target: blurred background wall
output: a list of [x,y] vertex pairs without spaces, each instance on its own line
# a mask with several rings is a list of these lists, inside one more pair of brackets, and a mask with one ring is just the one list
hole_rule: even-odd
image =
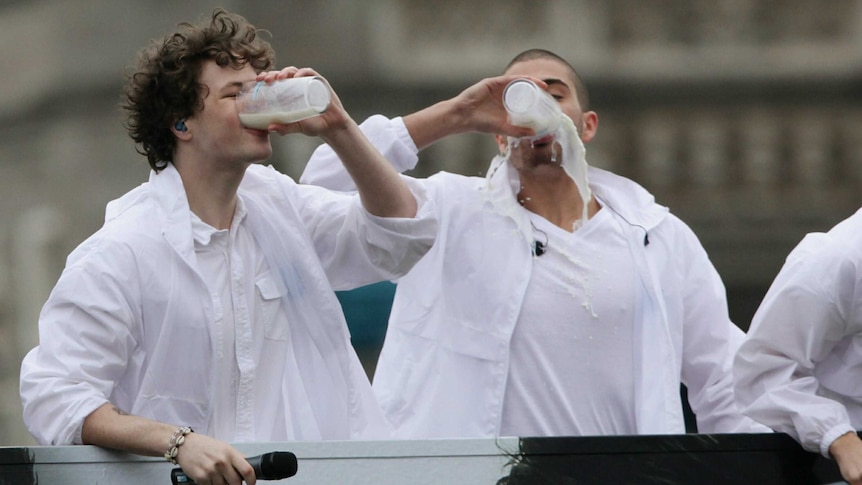
[[[361,0],[195,1],[137,0],[4,0],[0,5],[0,62],[3,82],[0,91],[0,445],[33,444],[19,417],[18,374],[21,357],[37,343],[37,315],[72,249],[101,225],[105,203],[146,180],[148,168],[124,132],[119,104],[124,70],[149,40],[159,38],[181,20],[197,20],[219,5],[243,15],[270,34],[280,65],[312,66],[327,77],[357,121],[373,113],[401,115],[454,95],[477,79],[498,74],[513,55],[529,47],[546,47],[569,59],[586,79],[601,120],[597,138],[587,147],[589,163],[629,176],[643,184],[696,231],[726,283],[733,320],[744,329],[787,253],[806,232],[824,230],[862,206],[862,98],[862,0],[755,0]],[[392,287],[387,283],[341,295],[358,348],[369,371],[374,367]],[[496,148],[489,137],[462,134],[425,149],[415,174],[422,176],[442,170],[482,175]],[[274,165],[297,179],[318,140],[295,135],[275,140]]]

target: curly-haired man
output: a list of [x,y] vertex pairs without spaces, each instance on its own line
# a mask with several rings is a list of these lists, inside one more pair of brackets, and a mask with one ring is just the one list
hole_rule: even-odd
[[[331,288],[346,289],[403,275],[432,245],[436,222],[421,190],[413,191],[365,138],[335,96],[324,114],[296,123],[257,130],[241,126],[234,100],[243,83],[317,74],[309,68],[265,72],[273,66],[273,50],[244,18],[218,9],[200,25],[181,23],[176,31],[143,50],[125,91],[129,133],[152,168],[149,181],[108,205],[105,225],[73,252],[39,319],[40,342],[21,363],[21,394],[27,427],[41,445],[91,444],[168,458],[199,483],[255,483],[253,469],[228,442],[371,438],[389,434],[350,341],[341,309]],[[357,197],[299,184],[269,167],[253,164],[271,157],[270,131],[319,136],[338,151],[360,189]]]

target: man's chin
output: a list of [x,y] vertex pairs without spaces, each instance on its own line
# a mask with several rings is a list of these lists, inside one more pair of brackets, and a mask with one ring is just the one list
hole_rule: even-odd
[[553,134],[550,134],[545,136],[534,139],[533,138],[530,142],[533,147],[537,147],[549,145],[554,142],[555,138]]
[[261,151],[255,154],[251,157],[252,161],[251,164],[264,164],[269,161],[272,157],[273,153],[271,147],[269,150]]

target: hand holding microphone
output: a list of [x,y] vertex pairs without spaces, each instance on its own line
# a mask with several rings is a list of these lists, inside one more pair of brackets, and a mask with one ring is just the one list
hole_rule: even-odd
[[[298,468],[296,456],[293,453],[284,451],[278,451],[247,458],[247,460],[253,467],[257,480],[278,480],[290,477],[296,474]],[[172,485],[194,485],[195,483],[183,472],[181,468],[174,468],[171,473]]]

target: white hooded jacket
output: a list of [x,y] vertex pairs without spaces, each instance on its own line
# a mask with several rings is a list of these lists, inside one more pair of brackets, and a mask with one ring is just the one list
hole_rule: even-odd
[[862,429],[862,274],[862,209],[827,232],[808,234],[789,255],[754,316],[750,330],[735,359],[736,394],[743,413],[777,430],[792,435],[806,450],[818,452],[828,457],[831,444],[845,433]]
[[[25,424],[40,444],[80,444],[83,419],[107,401],[132,414],[192,428],[206,434],[213,393],[214,303],[196,262],[188,202],[178,173],[170,163],[166,169],[108,206],[105,225],[70,254],[65,269],[40,315],[40,344],[25,357],[21,371],[21,392]],[[250,438],[256,441],[375,438],[388,436],[388,428],[372,395],[368,380],[351,346],[345,320],[332,288],[346,289],[402,275],[432,245],[436,224],[430,202],[416,189],[420,212],[415,219],[384,219],[367,214],[357,198],[300,185],[271,168],[254,165],[248,169],[237,193],[247,208],[248,225],[267,260],[270,272],[255,282],[264,299],[282,303],[290,328],[266,328],[267,333],[287,335],[300,377],[271,383],[280,386],[294,429],[279,429],[277,416],[256,416],[264,431]],[[286,356],[273,351],[254,359],[282,359]]]
[[[372,386],[398,437],[409,438],[498,436],[509,363],[509,345],[533,266],[532,236],[527,215],[514,209],[517,204],[512,184],[518,175],[498,158],[490,168],[488,179],[439,172],[422,183],[434,200],[440,225],[436,242],[427,255],[398,283],[386,337]],[[762,432],[768,429],[737,413],[729,366],[743,334],[728,318],[724,286],[695,235],[643,188],[629,180],[595,168],[589,168],[590,189],[607,204],[602,210],[612,210],[627,222],[629,247],[638,278],[634,343],[635,413],[638,434],[676,434],[685,432],[679,384],[684,383],[701,432]],[[363,130],[393,165],[402,170],[415,166],[418,153],[401,121],[374,117],[362,124]],[[352,187],[334,153],[325,145],[316,151],[300,180],[342,190]]]

